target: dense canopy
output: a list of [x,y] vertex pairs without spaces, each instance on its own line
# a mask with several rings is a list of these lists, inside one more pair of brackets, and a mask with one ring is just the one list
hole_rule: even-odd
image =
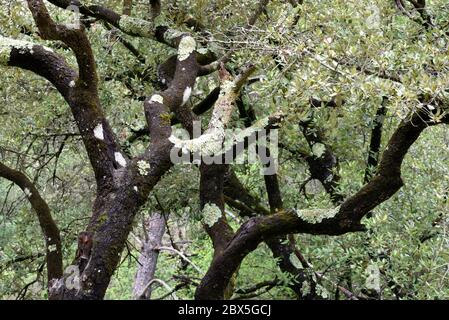
[[171,1],[139,0],[4,0],[0,1],[0,299],[449,299],[449,3],[444,0],[303,1],[261,0]]

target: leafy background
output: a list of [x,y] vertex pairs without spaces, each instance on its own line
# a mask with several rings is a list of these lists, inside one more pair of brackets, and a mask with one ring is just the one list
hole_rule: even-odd
[[[405,115],[419,107],[418,93],[446,97],[449,77],[448,37],[444,30],[426,30],[398,12],[392,1],[305,1],[300,10],[294,10],[287,1],[272,1],[254,30],[245,32],[242,28],[258,1],[164,1],[165,19],[180,29],[186,29],[182,22],[188,14],[202,22],[216,40],[211,45],[223,50],[230,44],[229,29],[233,32],[234,45],[239,49],[228,65],[233,69],[250,62],[259,67],[256,75],[263,79],[245,90],[244,97],[254,108],[259,118],[280,110],[288,115],[279,135],[282,143],[296,150],[308,150],[308,146],[296,123],[310,115],[308,102],[311,97],[326,100],[336,97],[346,102],[331,110],[323,108],[314,112],[314,117],[340,161],[339,173],[342,177],[339,188],[342,194],[349,195],[362,187],[371,130],[376,111],[384,95],[388,97],[388,111],[385,121],[382,146]],[[334,297],[337,282],[357,293],[367,291],[368,267],[374,265],[380,270],[381,297],[387,300],[397,298],[393,283],[401,288],[401,297],[411,299],[449,299],[449,131],[444,127],[434,127],[426,130],[407,154],[403,167],[404,187],[392,198],[374,210],[374,215],[365,221],[369,231],[336,237],[296,235],[297,245],[316,271],[326,274],[322,284],[322,296]],[[86,225],[95,191],[93,174],[69,110],[63,100],[50,84],[30,73],[10,68],[2,68],[0,87],[0,154],[3,161],[26,172],[35,182],[49,205],[62,233],[65,265],[69,265],[74,256],[77,235]],[[124,142],[135,129],[145,126],[142,103],[138,98],[155,92],[151,82],[157,77],[157,66],[175,51],[151,40],[127,37],[145,57],[145,64],[136,60],[101,23],[94,23],[88,32],[96,57],[100,79],[101,103],[117,135]],[[136,239],[142,235],[142,219],[155,210],[158,201],[170,216],[169,225],[171,232],[187,243],[183,245],[191,261],[205,273],[211,260],[212,246],[199,221],[198,170],[193,166],[181,165],[172,169],[157,186],[136,220],[134,229],[107,293],[106,299],[130,299],[138,254]],[[46,299],[44,264],[44,242],[34,214],[20,189],[0,179],[0,299]],[[300,188],[309,175],[306,163],[281,148],[279,174],[285,206],[297,208],[327,208],[333,206],[322,188],[307,194]],[[294,297],[288,288],[289,276],[280,272],[266,245],[262,244],[243,261],[236,286],[244,288],[265,280],[280,279],[283,283],[259,297],[273,299],[290,299]],[[74,56],[59,43],[39,41],[31,15],[22,1],[1,1],[0,6],[0,35],[43,43],[65,57],[75,67]],[[196,281],[202,277],[191,265],[184,266],[177,256],[161,252],[156,276],[174,287],[179,282],[174,276],[185,276]],[[258,165],[234,165],[238,175],[252,193],[268,204]],[[198,80],[190,104],[195,104],[219,83],[216,74]],[[448,2],[443,0],[428,1],[429,10],[438,25],[448,25]],[[358,66],[365,70],[382,70],[391,75],[402,75],[401,84],[361,72]],[[48,5],[57,21],[69,22],[74,16]],[[137,0],[132,14],[144,18],[147,13],[146,2]],[[193,299],[194,286],[176,292],[179,298]],[[145,140],[132,144],[130,153],[137,153],[149,142]],[[121,1],[108,0],[103,5],[121,11]],[[152,297],[162,297],[167,291],[158,286]],[[243,127],[242,123],[235,117],[233,127]],[[21,262],[11,262],[21,257],[29,257]],[[232,221],[233,228],[237,228],[240,221]],[[285,67],[280,71],[276,63],[282,63]],[[299,21],[289,28],[298,14]],[[228,212],[238,215],[232,208],[227,207]]]

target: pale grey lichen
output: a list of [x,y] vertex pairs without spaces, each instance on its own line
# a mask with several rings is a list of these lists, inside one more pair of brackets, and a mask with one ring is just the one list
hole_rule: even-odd
[[365,271],[368,275],[365,282],[365,287],[366,285],[367,289],[373,290],[380,291],[380,271],[378,265],[375,263],[371,262]]
[[230,92],[234,91],[235,85],[234,81],[228,80],[224,80],[220,85],[220,95],[224,96],[225,95],[230,93]]
[[114,157],[115,155],[115,160],[120,166],[125,167],[126,167],[127,163],[126,160],[120,152],[115,152]]
[[[173,134],[169,137],[169,141],[173,143],[176,148],[181,149],[185,153],[191,152],[198,153],[202,156],[218,155],[227,151],[225,142],[226,134],[226,126],[231,117],[233,109],[233,103],[236,97],[235,86],[235,81],[228,80],[223,82],[221,89],[221,94],[216,103],[207,129],[204,134],[196,138],[188,140],[182,140],[178,138]],[[232,136],[233,141],[242,141],[253,133],[266,127],[269,123],[271,116],[258,121],[251,127],[241,131]],[[191,88],[187,87],[184,93],[184,99],[190,94]],[[281,116],[280,114],[275,116]]]
[[57,251],[57,247],[56,244],[50,244],[52,245],[48,245],[48,247],[47,247],[49,252],[53,252]]
[[320,223],[325,219],[329,219],[335,217],[338,212],[339,212],[340,208],[340,206],[339,206],[335,208],[325,209],[312,209],[296,210],[296,213],[298,217],[307,222],[313,224]]
[[71,88],[75,87],[76,84],[74,80],[71,80],[69,84],[69,88],[70,86]]
[[322,285],[318,284],[316,286],[316,291],[317,295],[321,296],[323,299],[327,299],[329,296],[328,292]]
[[206,48],[200,48],[196,50],[198,51],[197,52],[201,54],[207,54],[208,53],[208,49]]
[[24,190],[24,192],[27,197],[31,197],[32,195],[31,191],[27,188],[24,188],[23,192]]
[[214,204],[206,203],[202,211],[203,218],[203,222],[208,226],[211,227],[221,218],[222,214],[220,209]]
[[104,140],[104,134],[103,127],[102,123],[100,123],[94,128],[93,133],[94,131],[94,135],[97,139],[101,140]]
[[[173,135],[168,139],[174,144],[176,148],[180,149],[184,152],[191,152],[195,153],[198,152],[203,156],[208,156],[222,153],[223,143],[225,136],[225,127],[231,117],[233,106],[234,97],[229,95],[230,91],[232,91],[232,87],[228,85],[224,90],[228,90],[225,94],[218,99],[215,105],[208,128],[204,134],[196,138],[188,140],[181,140]],[[191,92],[184,92],[185,97],[186,96]]]
[[140,175],[144,176],[148,175],[149,171],[151,168],[150,164],[146,161],[142,160],[139,160],[137,163],[137,167]]
[[[8,65],[10,58],[10,56],[12,49],[17,49],[22,54],[28,51],[33,55],[33,47],[37,45],[28,41],[8,38],[0,35],[0,65]],[[44,50],[49,52],[53,52],[53,49],[43,46],[39,46]]]
[[183,36],[181,40],[178,47],[178,61],[182,61],[188,58],[192,52],[194,52],[196,48],[196,42],[194,38],[190,36]]
[[214,129],[208,129],[204,134],[197,138],[188,140],[182,140],[173,135],[169,136],[169,141],[173,143],[175,148],[181,149],[184,153],[189,152],[195,153],[197,152],[204,156],[218,154],[222,150],[222,146],[225,135],[224,128],[216,128]]
[[324,189],[323,185],[320,180],[316,179],[310,179],[312,180],[308,181],[304,187],[307,194],[317,194],[324,191]]
[[123,14],[119,21],[119,27],[122,31],[126,33],[148,38],[154,38],[154,30],[153,32],[154,27],[153,23],[140,19],[134,18]]
[[159,102],[157,103],[163,104],[163,100],[164,101],[162,96],[158,94],[153,94],[155,95],[151,96],[150,101],[155,102]]
[[0,65],[4,65],[4,66],[8,65],[10,58],[11,51],[14,49],[18,49],[21,53],[26,53],[24,52],[28,51],[33,54],[33,46],[36,45],[32,43],[27,41],[12,39],[6,37],[0,36]]
[[188,86],[184,89],[183,96],[182,105],[185,105],[189,99],[192,91],[192,88]]
[[326,150],[326,146],[324,144],[320,143],[315,143],[314,145],[313,143],[312,150],[313,153],[317,158],[321,158],[324,154]]

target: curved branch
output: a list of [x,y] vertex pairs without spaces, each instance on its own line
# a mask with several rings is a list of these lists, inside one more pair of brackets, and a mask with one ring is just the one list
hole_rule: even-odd
[[99,5],[87,5],[78,0],[48,0],[49,2],[58,7],[66,10],[72,6],[77,6],[81,14],[99,19],[105,21],[129,35],[138,37],[149,38],[153,40],[161,42],[173,47],[177,47],[180,39],[184,34],[176,30],[168,28],[168,27],[162,24],[158,25],[155,21],[149,21],[120,14],[106,7]]
[[22,189],[37,215],[38,220],[46,242],[46,255],[48,280],[56,279],[62,276],[63,272],[62,251],[60,235],[59,229],[52,217],[50,209],[47,203],[41,196],[34,184],[21,172],[13,169],[0,162],[0,176],[14,183]]
[[[316,127],[312,111],[312,113],[307,121],[301,121],[299,125],[308,144],[312,152],[312,154],[305,157],[310,173],[310,179],[315,179],[319,180],[330,197],[333,203],[336,204],[343,202],[344,196],[338,192],[338,186],[340,178],[338,171],[339,162],[337,157],[334,153],[330,146],[326,143],[324,135],[321,129]],[[329,105],[329,103],[327,101],[325,105]],[[318,103],[318,105],[323,105],[323,103]],[[314,102],[311,102],[312,108]],[[319,153],[315,151],[319,149]]]
[[155,279],[157,278],[150,280],[146,286],[144,288],[141,295],[154,283],[158,283],[162,285],[166,290],[170,292],[174,299],[174,300],[178,300],[178,298],[175,293],[175,292],[167,283],[160,279]]
[[170,111],[174,113],[176,117],[180,122],[189,132],[193,132],[193,121],[196,120],[196,116],[186,104],[196,80],[198,67],[195,50],[196,44],[191,36],[183,36],[184,42],[180,41],[175,72],[172,80],[166,90],[155,94],[145,100],[144,107],[146,120],[148,125],[148,130],[150,134],[150,142],[151,148],[142,155],[136,158],[131,165],[135,174],[136,181],[136,185],[143,200],[162,176],[173,164],[170,158],[170,152],[173,145],[169,140],[172,131],[171,126],[171,118]]
[[102,111],[96,87],[96,77],[95,64],[88,40],[82,30],[72,29],[55,24],[50,18],[42,0],[28,0],[29,7],[40,30],[43,38],[65,41],[75,53],[79,65],[80,75],[78,76],[67,64],[62,58],[53,53],[50,49],[24,41],[10,39],[2,37],[0,39],[1,64],[9,66],[15,66],[35,72],[52,82],[68,103],[77,124],[93,168],[98,185],[111,182],[115,169],[126,166],[127,161],[123,156],[114,134]]
[[184,260],[188,263],[192,265],[192,266],[198,273],[203,274],[203,271],[198,267],[189,259],[180,251],[175,249],[171,247],[160,246],[155,249],[159,250],[163,250],[172,252],[178,255]]
[[47,47],[26,41],[13,39],[0,36],[0,65],[18,67],[22,69],[31,71],[36,74],[43,77],[52,83],[65,99],[69,99],[69,93],[71,89],[70,84],[77,76],[76,72],[70,68],[64,59],[53,52],[53,50]]
[[36,24],[39,29],[42,38],[48,40],[60,40],[70,47],[74,53],[76,57],[79,69],[79,78],[74,84],[78,86],[92,87],[96,88],[98,83],[95,60],[90,43],[84,31],[84,27],[80,24],[77,26],[68,26],[55,23],[50,16],[42,0],[27,0],[29,9],[31,11]]

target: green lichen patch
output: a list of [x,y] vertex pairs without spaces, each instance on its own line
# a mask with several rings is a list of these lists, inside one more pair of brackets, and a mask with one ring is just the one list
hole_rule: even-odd
[[214,204],[207,203],[204,207],[202,211],[203,218],[203,222],[208,226],[211,227],[221,218],[222,214],[220,209]]
[[325,209],[311,209],[297,210],[296,213],[298,217],[307,222],[313,224],[320,223],[325,219],[329,219],[335,217],[338,212],[339,212],[340,208],[340,206],[339,206],[335,208]]
[[169,141],[173,143],[176,148],[180,149],[184,152],[190,152],[194,153],[198,152],[202,156],[208,156],[216,154],[220,154],[222,150],[222,145],[225,135],[224,129],[215,128],[217,129],[208,129],[204,134],[197,138],[188,140],[182,140],[172,135],[169,137]]
[[312,150],[313,153],[317,158],[321,158],[324,154],[326,150],[326,146],[324,144],[320,143],[315,143],[314,145],[313,143]]
[[223,95],[227,94],[235,90],[235,85],[234,81],[229,80],[225,80],[220,86],[221,89],[220,93]]
[[149,171],[151,168],[150,164],[148,162],[143,160],[139,160],[137,163],[137,167],[140,175],[145,176],[149,174]]
[[321,286],[323,285],[317,284],[316,289],[316,291],[317,295],[321,296],[323,299],[327,299],[329,296],[329,294],[325,287]]
[[365,286],[369,289],[373,290],[380,291],[380,271],[378,265],[375,263],[371,262],[368,266],[364,273],[368,274],[365,282]]
[[100,214],[97,220],[98,224],[98,225],[102,225],[103,224],[108,220],[108,216],[106,212],[104,212]]
[[190,36],[184,36],[181,40],[178,47],[178,61],[182,61],[188,58],[192,52],[194,52],[196,48],[196,42],[194,38]]
[[169,113],[161,113],[163,114],[159,114],[161,115],[159,116],[162,123],[162,124],[166,125],[170,125],[171,123],[172,115]]
[[200,48],[196,51],[199,53],[204,55],[208,53],[208,49],[206,48]]
[[122,31],[129,34],[141,36],[141,37],[152,38],[154,37],[154,27],[153,23],[143,20],[124,15],[119,21],[119,26]]

